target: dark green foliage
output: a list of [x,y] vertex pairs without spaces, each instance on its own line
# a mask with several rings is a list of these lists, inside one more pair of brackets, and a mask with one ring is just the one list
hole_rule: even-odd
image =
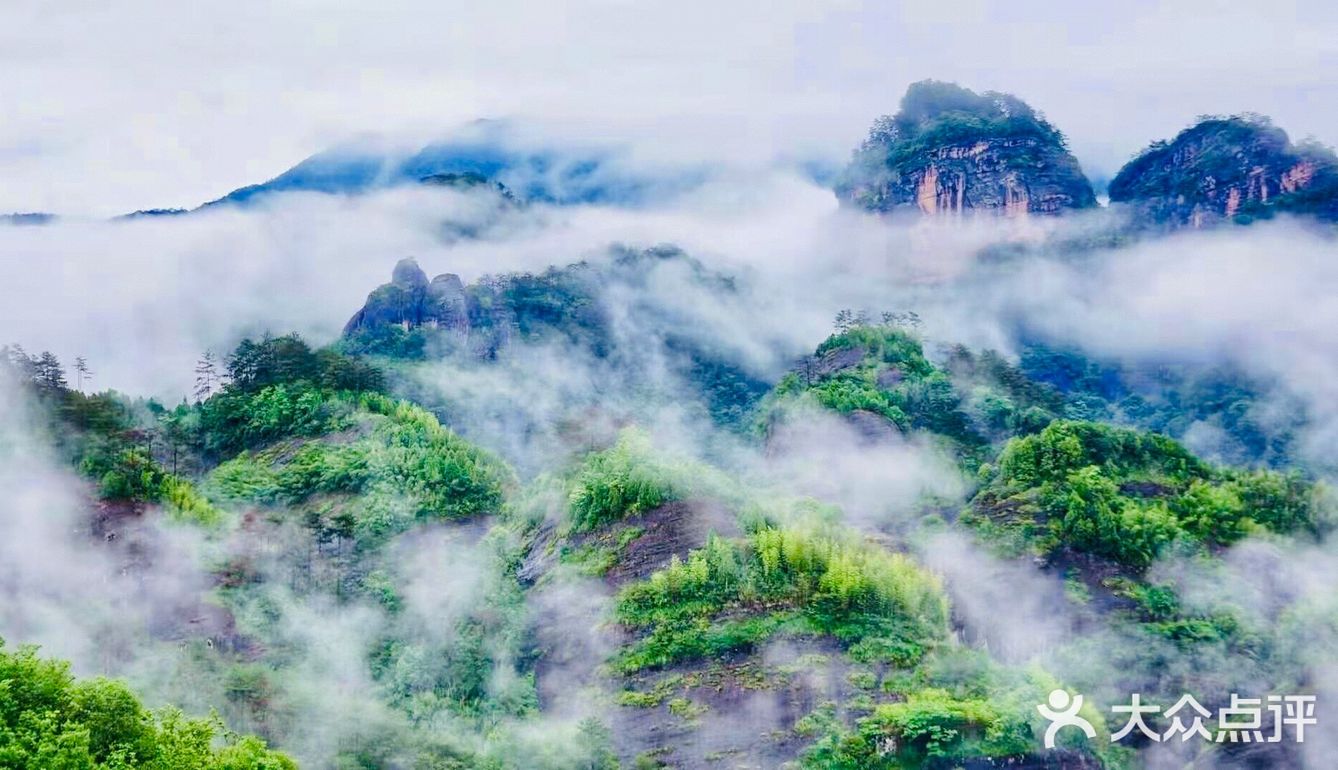
[[6,345],[0,348],[0,369],[17,381],[29,383],[39,391],[49,394],[58,394],[68,390],[68,385],[63,368],[57,357],[48,350],[30,357],[20,345]]
[[1228,117],[1208,117],[1183,130],[1171,141],[1160,140],[1152,143],[1124,166],[1110,183],[1109,191],[1112,201],[1124,201],[1148,195],[1198,197],[1201,180],[1195,174],[1175,175],[1169,158],[1187,144],[1194,144],[1193,160],[1195,173],[1216,174],[1222,183],[1237,180],[1242,147],[1251,147],[1274,154],[1285,152],[1289,142],[1286,133],[1261,116],[1243,115]]
[[944,367],[949,373],[953,383],[966,400],[965,410],[978,431],[995,440],[1038,432],[1055,419],[1064,415],[1065,398],[1055,387],[1030,379],[1021,367],[1009,362],[995,351],[988,350],[976,355],[960,344],[952,349]]
[[708,414],[716,424],[737,430],[746,430],[753,410],[771,388],[772,383],[747,371],[728,356],[715,353],[678,337],[671,336],[665,339],[666,349],[677,356],[685,379],[699,390]]
[[1019,489],[1063,481],[1072,473],[1093,465],[1110,476],[1118,477],[1141,476],[1178,483],[1209,477],[1212,469],[1175,441],[1164,436],[1089,422],[1057,421],[1038,434],[1010,441],[999,458],[1000,479],[1011,488]]
[[[345,423],[364,425],[364,434],[341,442],[317,441],[298,444],[280,444],[259,453],[244,453],[218,467],[210,477],[211,487],[224,497],[272,504],[299,505],[318,495],[363,495],[349,521],[359,541],[376,542],[405,529],[416,519],[461,518],[500,509],[504,487],[511,482],[509,472],[501,462],[463,440],[419,407],[367,392],[359,396],[324,396],[319,409],[345,416]],[[260,393],[283,387],[273,385]]]
[[407,330],[402,325],[392,324],[368,327],[360,327],[345,334],[334,346],[339,352],[352,356],[383,356],[388,358],[406,360],[423,360],[426,356],[429,334],[429,330],[419,327]]
[[514,274],[501,284],[499,297],[511,311],[515,326],[523,339],[537,339],[546,333],[559,332],[574,342],[585,345],[597,356],[607,355],[610,346],[608,320],[596,297],[591,269],[584,263],[565,268],[550,268],[542,274]]
[[0,640],[0,768],[7,770],[141,770],[296,770],[296,764],[282,754],[268,750],[263,742],[253,737],[239,737],[223,731],[217,720],[191,720],[170,709],[154,715],[120,682],[102,679],[75,681],[66,663],[37,658],[35,648],[25,647],[8,653]]
[[1271,382],[1246,375],[1234,367],[1177,363],[1121,363],[1093,359],[1076,350],[1033,344],[1023,349],[1020,368],[1029,379],[1054,387],[1064,395],[1061,415],[1074,419],[1111,421],[1182,438],[1195,426],[1210,427],[1223,436],[1214,448],[1214,459],[1231,464],[1281,466],[1295,464],[1296,435],[1308,419],[1307,407]]
[[347,417],[346,399],[336,395],[380,391],[384,385],[381,371],[366,363],[331,350],[312,351],[296,334],[279,337],[265,336],[261,341],[243,340],[225,362],[229,381],[222,390],[201,404],[196,442],[199,449],[213,457],[226,457],[238,451],[292,436],[311,436],[342,429]]
[[225,361],[229,387],[245,392],[257,391],[269,386],[304,382],[314,387],[330,390],[375,391],[382,389],[383,383],[381,372],[373,366],[331,350],[313,351],[296,333],[277,337],[265,336],[259,342],[245,338]]
[[296,335],[286,335],[281,337],[266,337],[258,342],[249,339],[242,340],[226,360],[226,372],[229,383],[239,390],[258,390],[269,385],[305,380],[312,381],[317,377],[319,370],[316,354]]
[[1261,115],[1206,116],[1168,141],[1154,142],[1123,167],[1108,186],[1111,201],[1132,203],[1153,223],[1173,226],[1200,223],[1207,218],[1229,217],[1242,224],[1280,211],[1317,215],[1329,219],[1338,218],[1338,160],[1330,150],[1312,143],[1293,146],[1286,133]]
[[59,365],[49,353],[30,359],[18,348],[0,348],[0,364],[27,386],[60,451],[85,476],[96,483],[99,498],[116,502],[162,504],[174,515],[201,523],[215,523],[219,512],[197,494],[192,484],[177,473],[174,461],[170,470],[163,465],[170,458],[154,453],[155,446],[170,448],[173,454],[186,439],[157,402],[132,401],[112,391],[90,395],[69,388],[59,373]]
[[731,278],[711,271],[673,245],[639,249],[615,245],[604,260],[579,262],[534,273],[518,272],[486,276],[463,288],[450,320],[412,317],[392,311],[389,318],[378,310],[388,303],[378,293],[399,290],[392,282],[375,291],[335,348],[348,354],[381,356],[403,360],[454,358],[470,364],[513,354],[523,356],[528,346],[570,346],[572,355],[585,355],[631,381],[649,367],[665,366],[673,376],[665,381],[666,398],[681,399],[731,429],[746,428],[746,417],[773,382],[746,368],[740,352],[702,330],[699,319],[663,299],[664,291],[654,280],[684,282],[725,303],[737,290]]
[[1163,436],[1087,422],[1056,421],[1037,434],[1010,441],[999,457],[997,474],[975,500],[980,522],[996,521],[1030,534],[1044,552],[1062,547],[1103,556],[1135,569],[1143,569],[1174,543],[1230,545],[1261,527],[1284,533],[1303,528],[1315,533],[1321,527],[1313,485],[1299,477],[1267,472],[1222,471],[1203,462],[1174,441]]
[[877,121],[865,144],[865,148],[892,148],[884,162],[894,171],[906,168],[906,164],[916,162],[929,149],[983,138],[1034,137],[1049,143],[1063,144],[1063,135],[1018,97],[998,92],[976,93],[952,83],[928,80],[911,84],[902,98],[897,115]]
[[[879,117],[837,184],[837,195],[871,210],[886,211],[900,205],[915,205],[925,169],[932,165],[965,178],[963,191],[969,201],[973,194],[1001,208],[998,188],[1003,187],[1003,178],[975,164],[980,148],[992,154],[990,166],[1000,166],[1024,179],[1023,184],[1036,199],[1035,211],[1055,211],[1056,206],[1086,208],[1096,205],[1093,189],[1066,148],[1063,135],[1021,99],[1001,92],[976,93],[952,83],[928,80],[910,84],[896,115]],[[944,153],[955,148],[972,148],[970,153]]]
[[[948,374],[927,359],[919,340],[908,331],[892,326],[856,325],[825,340],[799,370],[786,376],[775,388],[770,409],[798,396],[811,397],[821,405],[843,414],[859,410],[879,414],[902,431],[924,431],[946,438],[964,455],[973,455],[985,442],[964,410],[961,397]],[[853,353],[853,363],[847,361],[847,353]],[[764,420],[770,419],[769,410],[764,410]]]
[[104,499],[154,501],[162,498],[165,484],[169,476],[148,454],[143,447],[131,447],[100,451],[101,446],[85,455],[79,469],[86,475],[99,481],[101,495]]

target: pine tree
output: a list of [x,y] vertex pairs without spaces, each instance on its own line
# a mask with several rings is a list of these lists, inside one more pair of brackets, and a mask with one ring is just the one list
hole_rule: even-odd
[[195,367],[196,377],[194,395],[197,401],[206,400],[214,391],[218,383],[218,376],[216,359],[212,351],[207,350]]
[[51,390],[63,390],[68,387],[62,367],[57,357],[49,351],[43,351],[34,362],[34,382],[40,387]]
[[13,344],[0,349],[6,362],[14,374],[21,379],[30,381],[35,380],[36,376],[35,360],[29,356],[21,345]]
[[91,380],[94,373],[90,370],[84,357],[80,356],[75,358],[74,368],[76,375],[76,389],[82,391],[85,380]]
[[849,309],[842,309],[837,314],[834,323],[834,327],[838,333],[844,333],[850,330],[855,322],[855,314],[853,310]]

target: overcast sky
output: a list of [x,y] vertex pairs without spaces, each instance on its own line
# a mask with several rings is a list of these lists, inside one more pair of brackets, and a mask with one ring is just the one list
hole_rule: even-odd
[[70,214],[113,214],[147,206],[192,206],[241,185],[263,180],[332,143],[369,132],[428,137],[477,117],[520,116],[585,134],[639,138],[660,152],[748,159],[804,153],[843,158],[877,114],[892,111],[907,83],[927,76],[1016,93],[1043,111],[1065,132],[1090,175],[1103,177],[1149,140],[1173,133],[1199,113],[1251,110],[1269,114],[1293,134],[1338,143],[1338,2],[1052,2],[968,0],[857,3],[772,0],[765,2],[516,2],[348,2],[248,0],[195,3],[136,0],[2,0],[0,9],[0,211],[44,210]]

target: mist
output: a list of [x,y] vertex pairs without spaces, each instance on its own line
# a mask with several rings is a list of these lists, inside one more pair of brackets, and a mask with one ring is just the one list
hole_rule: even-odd
[[189,207],[274,176],[308,155],[369,132],[433,137],[478,117],[524,117],[543,125],[545,133],[630,138],[661,156],[698,159],[817,157],[840,163],[876,115],[892,112],[905,84],[928,76],[1019,93],[1066,131],[1090,176],[1109,177],[1135,150],[1207,113],[1264,112],[1298,136],[1314,135],[1333,144],[1335,85],[1323,75],[1335,65],[1335,15],[1330,3],[1284,2],[1262,16],[1249,7],[1206,0],[1189,3],[1057,8],[1052,4],[984,0],[946,9],[918,0],[873,6],[846,3],[742,5],[565,3],[541,10],[515,4],[426,4],[405,0],[384,5],[376,14],[320,3],[284,8],[253,2],[200,12],[145,1],[104,9],[7,2],[0,19],[11,85],[1,97],[8,119],[0,130],[0,209],[109,216],[150,207]]
[[[380,119],[430,133],[437,119],[518,106],[545,87],[499,67],[496,98],[487,80],[406,78],[396,62],[354,90],[369,100],[347,113],[349,95],[325,100],[326,77],[347,78],[356,61],[322,76],[307,61],[269,63],[306,74],[293,103],[307,119],[258,140],[224,121],[174,148],[195,171],[166,182],[158,159],[133,174],[109,160],[74,193],[61,171],[89,161],[92,128],[76,120],[29,152],[35,125],[68,105],[40,104],[0,133],[0,161],[9,170],[0,205],[83,211],[41,227],[0,226],[0,342],[87,359],[94,375],[83,390],[113,389],[175,405],[193,392],[195,361],[207,351],[224,356],[242,337],[298,332],[316,346],[329,344],[401,257],[413,256],[429,275],[454,272],[464,280],[583,262],[608,269],[619,250],[677,246],[691,261],[662,261],[598,296],[612,331],[610,354],[563,342],[517,344],[490,361],[450,359],[404,365],[397,382],[460,434],[505,459],[525,486],[564,472],[635,424],[647,432],[659,452],[697,465],[693,502],[815,499],[864,537],[910,554],[946,580],[957,642],[1014,666],[1037,665],[1111,703],[1131,685],[1169,687],[1196,673],[1220,692],[1300,685],[1338,696],[1328,590],[1337,574],[1331,542],[1280,543],[1258,536],[1223,550],[1219,567],[1167,556],[1148,570],[1206,613],[1228,603],[1261,626],[1283,623],[1311,647],[1286,651],[1296,668],[1279,676],[1209,645],[1194,655],[1131,635],[1066,598],[1064,577],[1024,559],[1005,559],[949,527],[976,483],[933,441],[870,433],[826,412],[798,409],[764,431],[717,426],[693,399],[664,341],[682,334],[772,386],[831,333],[839,310],[917,313],[929,357],[942,360],[951,345],[997,350],[1012,361],[1034,340],[1133,365],[1231,365],[1268,384],[1260,419],[1282,419],[1301,404],[1309,418],[1299,441],[1303,458],[1325,479],[1338,467],[1338,246],[1332,233],[1286,217],[1246,227],[1104,241],[1122,215],[1107,208],[1060,218],[872,218],[845,208],[794,161],[848,147],[928,54],[912,45],[895,55],[896,72],[825,94],[820,87],[889,43],[872,38],[845,52],[854,62],[823,60],[810,81],[773,83],[786,64],[749,57],[767,34],[792,34],[796,61],[846,27],[911,18],[936,29],[937,10],[910,4],[885,17],[870,9],[784,10],[732,37],[725,23],[696,45],[745,64],[710,95],[666,100],[660,112],[688,105],[708,114],[675,145],[658,145],[654,126],[617,126],[643,156],[672,168],[711,143],[715,173],[693,189],[646,207],[499,205],[491,193],[408,186],[352,196],[292,192],[246,208],[215,207],[181,216],[101,219],[139,205],[198,201],[274,172],[335,134]],[[290,505],[251,506],[216,532],[171,524],[157,511],[109,511],[65,459],[17,388],[0,386],[0,636],[72,660],[78,673],[126,676],[155,705],[174,701],[196,712],[224,700],[216,647],[246,658],[248,643],[278,651],[282,665],[260,677],[277,702],[269,722],[233,703],[229,725],[259,731],[319,768],[344,749],[377,745],[427,725],[433,741],[482,750],[512,741],[525,756],[571,759],[582,719],[619,720],[604,665],[624,640],[609,621],[617,586],[547,563],[502,569],[492,528],[509,510],[471,524],[419,525],[387,542],[374,567],[403,581],[387,602],[346,601],[336,561],[347,554],[314,540]],[[1073,147],[1098,170],[1179,124],[1186,109],[1229,110],[1228,99],[1261,99],[1281,65],[1274,56],[1227,89],[1184,104],[1177,73],[1116,131],[1092,131],[1118,84],[1159,82],[1180,56],[1112,62],[1124,39],[1150,30],[1123,25],[1104,35],[1082,26],[1070,33],[1089,44],[1066,79],[991,72],[964,56],[936,76],[977,76],[982,87],[1013,76],[1060,125],[1074,128]],[[523,645],[539,650],[536,689],[542,714],[529,721],[499,717],[486,736],[427,698],[391,709],[386,701],[421,684],[422,664],[483,651],[491,662],[483,692],[502,696],[524,689]],[[530,102],[559,133],[579,134],[615,109],[577,92],[570,103]],[[201,117],[179,106],[159,126],[112,122],[107,129],[149,157],[164,135],[185,136]],[[128,56],[110,34],[86,60],[52,73],[25,49],[20,92],[66,82],[103,58]],[[703,746],[728,731],[774,726],[782,709],[762,696],[748,697],[734,717],[703,729]],[[678,57],[661,62],[652,48],[633,71],[605,75],[633,107]],[[1276,115],[1305,129],[1326,116],[1312,105],[1333,88],[1321,82],[1274,101]],[[231,616],[217,610],[221,567],[240,564],[262,589]],[[1294,54],[1312,65],[1332,58],[1328,18],[1315,19]],[[393,631],[413,641],[377,680],[368,658]],[[520,33],[506,43],[556,57],[558,74],[571,77],[588,68]],[[251,109],[281,86],[251,88],[262,66],[209,98],[244,92]],[[567,502],[558,495],[534,524],[540,537],[557,538]],[[472,65],[490,50],[454,32],[448,57]],[[1258,42],[1226,11],[1204,22],[1229,40]],[[1221,438],[1207,422],[1186,431],[1189,446],[1211,457]],[[353,59],[386,57],[388,42],[375,27]],[[334,13],[324,28],[333,47],[359,19]],[[1213,50],[1184,50],[1211,73],[1231,65]],[[437,38],[408,39],[408,62],[440,49]],[[1325,730],[1306,756],[1321,768],[1335,739]],[[990,22],[1019,13],[985,3],[964,10]],[[459,103],[417,112],[455,84],[466,91]],[[982,22],[951,46],[977,49],[990,35]],[[763,656],[777,666],[812,651],[775,646]],[[1182,17],[1165,10],[1145,21],[1156,35]],[[138,98],[158,98],[179,74],[153,81]],[[196,141],[236,135],[208,159]],[[523,609],[500,619],[494,607],[523,594]],[[492,625],[473,649],[461,624]],[[634,50],[644,31],[622,39],[614,61]],[[837,691],[820,675],[802,685],[817,694]],[[853,94],[823,121],[806,117]],[[768,139],[732,154],[741,135]],[[1324,17],[1325,9],[1300,6],[1291,15]],[[617,25],[621,8],[593,23]],[[1287,41],[1258,30],[1266,47]]]

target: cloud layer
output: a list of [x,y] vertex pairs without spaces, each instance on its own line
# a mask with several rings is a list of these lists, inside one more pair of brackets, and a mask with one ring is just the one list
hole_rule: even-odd
[[365,132],[431,137],[478,117],[522,116],[585,138],[631,138],[648,153],[701,160],[810,155],[841,161],[878,114],[893,111],[907,83],[928,77],[1017,93],[1045,112],[1067,133],[1090,175],[1107,176],[1147,141],[1172,134],[1199,114],[1259,110],[1293,132],[1333,143],[1338,87],[1328,75],[1338,63],[1338,10],[1318,0],[1253,5],[1207,0],[1170,4],[1145,0],[1108,6],[986,0],[951,5],[915,0],[893,3],[625,3],[588,0],[541,5],[514,0],[485,4],[391,1],[372,11],[324,1],[278,4],[249,0],[205,9],[145,0],[107,5],[18,0],[0,7],[0,42],[7,84],[0,98],[0,209],[109,215],[142,208],[195,205],[239,186],[268,179],[309,154]]

